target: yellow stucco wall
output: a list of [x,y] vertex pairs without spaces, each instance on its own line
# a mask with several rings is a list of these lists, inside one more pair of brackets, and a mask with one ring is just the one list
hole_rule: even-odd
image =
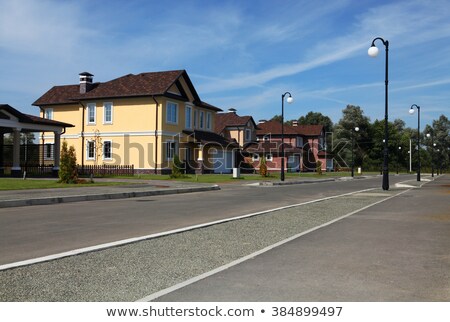
[[[158,155],[157,163],[159,168],[170,168],[170,163],[167,159],[165,142],[172,141],[178,142],[176,147],[180,148],[184,146],[180,137],[186,136],[182,133],[186,128],[185,105],[192,106],[191,118],[194,119],[194,109],[204,112],[204,128],[199,130],[208,131],[206,124],[207,113],[211,114],[211,132],[214,128],[215,112],[195,106],[192,102],[186,102],[164,97],[157,97],[158,107],[158,125],[156,121],[156,105],[152,97],[124,98],[97,100],[82,102],[85,108],[84,117],[84,132],[83,129],[83,108],[81,104],[50,106],[53,110],[53,120],[74,124],[74,128],[68,128],[61,138],[75,147],[78,163],[91,164],[104,164],[129,165],[133,164],[136,169],[155,169],[155,156]],[[173,124],[167,122],[167,102],[177,103],[177,123]],[[112,141],[112,159],[106,160],[102,158],[101,144],[106,141]],[[89,160],[87,154],[87,141],[97,141],[96,160]],[[112,123],[107,125],[104,121],[104,103],[112,103]],[[88,121],[88,112],[86,107],[90,104],[95,104],[95,122],[91,124]],[[45,143],[53,143],[53,133],[44,136]],[[182,148],[178,153],[182,160],[186,157]],[[156,134],[156,125],[158,130]]]

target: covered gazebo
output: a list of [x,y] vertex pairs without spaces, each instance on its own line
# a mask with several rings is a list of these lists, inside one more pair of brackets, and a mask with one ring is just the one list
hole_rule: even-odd
[[20,133],[41,132],[54,132],[54,153],[53,158],[54,160],[52,172],[56,175],[58,174],[60,162],[60,140],[61,136],[65,131],[65,127],[73,127],[73,125],[22,113],[14,108],[7,104],[0,104],[0,148],[1,152],[0,159],[0,175],[4,175],[4,134],[9,133],[13,133],[13,152],[12,159],[11,176],[18,177],[22,175],[22,170],[20,162],[21,158],[20,153]]

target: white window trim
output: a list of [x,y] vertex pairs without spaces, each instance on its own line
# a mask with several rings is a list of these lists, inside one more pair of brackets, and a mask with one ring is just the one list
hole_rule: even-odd
[[[86,106],[87,114],[86,112],[87,120],[87,125],[96,125],[96,103],[88,103]],[[94,121],[92,122],[90,122],[90,115],[89,110],[92,105],[94,112]]]
[[[113,141],[109,139],[103,141],[102,152],[102,160],[109,161],[113,160]],[[110,152],[111,156],[108,158],[105,157],[105,143],[108,142],[110,143]]]
[[[111,102],[104,102],[103,105],[103,124],[113,124],[113,108],[114,110],[113,103]],[[111,119],[110,121],[106,121],[106,104],[110,104],[111,108]]]
[[53,115],[54,111],[53,108],[45,108],[44,113],[44,118],[46,119],[53,120]]
[[[188,105],[186,105],[185,108],[185,128],[188,129],[192,129],[192,117],[193,119],[192,113],[193,115],[192,110],[193,110],[192,106]],[[189,112],[190,118],[188,123],[188,111],[191,111]]]
[[270,153],[266,155],[266,161],[273,161],[273,154]]
[[204,113],[205,115],[204,111],[200,111],[199,116],[199,127],[200,129],[204,129],[205,123],[205,118]]
[[[178,124],[179,114],[179,108],[178,103],[173,102],[171,101],[167,101],[166,104],[166,123],[169,124],[173,124],[177,125]],[[171,104],[175,105],[175,122],[169,120],[169,112],[168,114],[169,108],[169,104]]]
[[[173,160],[175,155],[176,155],[177,146],[176,141],[171,141],[169,140],[165,142],[165,156],[167,161],[171,161]],[[169,155],[169,144],[173,144],[172,143],[174,144],[173,154],[170,158]]]
[[244,141],[246,142],[250,142],[252,138],[252,130],[247,128],[246,130],[245,128],[245,132]]
[[193,118],[193,128],[196,129],[198,128],[198,110],[196,109],[194,109]]
[[[94,160],[95,162],[96,158],[96,152],[95,141],[93,140],[88,140],[86,144],[86,160]],[[94,147],[94,156],[92,157],[89,156],[89,147],[90,143],[93,143]]]
[[260,160],[259,154],[254,153],[252,156],[252,161],[255,162]]
[[209,112],[207,112],[206,115],[206,128],[207,130],[211,130],[212,124],[212,114]]

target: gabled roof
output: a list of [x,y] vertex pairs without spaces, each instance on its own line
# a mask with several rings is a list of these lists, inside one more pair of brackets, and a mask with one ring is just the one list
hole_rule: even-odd
[[54,86],[32,104],[36,106],[40,106],[62,104],[70,104],[79,101],[91,99],[154,96],[166,96],[173,97],[178,95],[170,92],[170,88],[174,85],[179,89],[182,96],[176,98],[188,100],[179,80],[183,78],[194,98],[194,103],[199,106],[212,110],[221,111],[221,109],[201,101],[186,71],[184,70],[172,70],[174,71],[153,72],[143,73],[135,75],[129,74],[103,83],[99,82],[91,84],[91,89],[82,95],[79,90],[79,84],[73,85]]
[[[314,136],[320,136],[323,130],[323,125],[305,125],[291,126],[284,124],[284,134],[288,136],[291,135]],[[268,121],[263,123],[258,124],[259,131],[257,129],[257,135],[261,136],[269,134],[274,135],[281,135],[282,130],[281,129],[281,123],[277,121]]]
[[17,118],[20,123],[36,124],[43,125],[47,125],[63,127],[74,127],[74,125],[67,123],[46,119],[36,116],[22,113],[16,109],[7,104],[0,104],[0,119],[9,119],[8,115],[2,112],[4,111],[13,116]]
[[[281,135],[282,131],[282,125],[280,122],[276,121],[267,121],[263,123],[259,123],[258,126],[259,130],[257,130],[257,135],[261,136],[269,134],[274,135]],[[294,127],[288,125],[284,125],[284,134],[287,135],[298,135],[298,133],[294,128]]]
[[246,126],[250,120],[254,125],[256,129],[258,127],[257,126],[252,116],[240,116],[238,115],[234,112],[228,112],[226,113],[220,113],[216,114],[215,123],[215,131],[216,133],[220,133],[227,127],[239,127]]
[[323,125],[299,125],[293,128],[297,128],[298,133],[305,136],[319,136],[322,134],[323,130]]

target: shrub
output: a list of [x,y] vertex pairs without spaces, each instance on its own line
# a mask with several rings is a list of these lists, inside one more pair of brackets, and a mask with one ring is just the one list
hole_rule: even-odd
[[181,161],[180,160],[178,155],[175,155],[173,161],[172,168],[172,172],[170,176],[172,178],[180,178],[184,177],[184,173],[183,175],[182,170],[183,165]]
[[68,147],[65,139],[62,144],[61,153],[60,157],[59,182],[64,183],[77,183],[78,181],[77,167],[76,156],[75,150],[73,146]]
[[267,177],[268,173],[267,165],[266,163],[266,159],[264,155],[262,158],[261,156],[260,165],[260,171],[259,171],[261,176],[263,177]]
[[316,163],[316,170],[317,174],[322,175],[322,161],[318,160]]

